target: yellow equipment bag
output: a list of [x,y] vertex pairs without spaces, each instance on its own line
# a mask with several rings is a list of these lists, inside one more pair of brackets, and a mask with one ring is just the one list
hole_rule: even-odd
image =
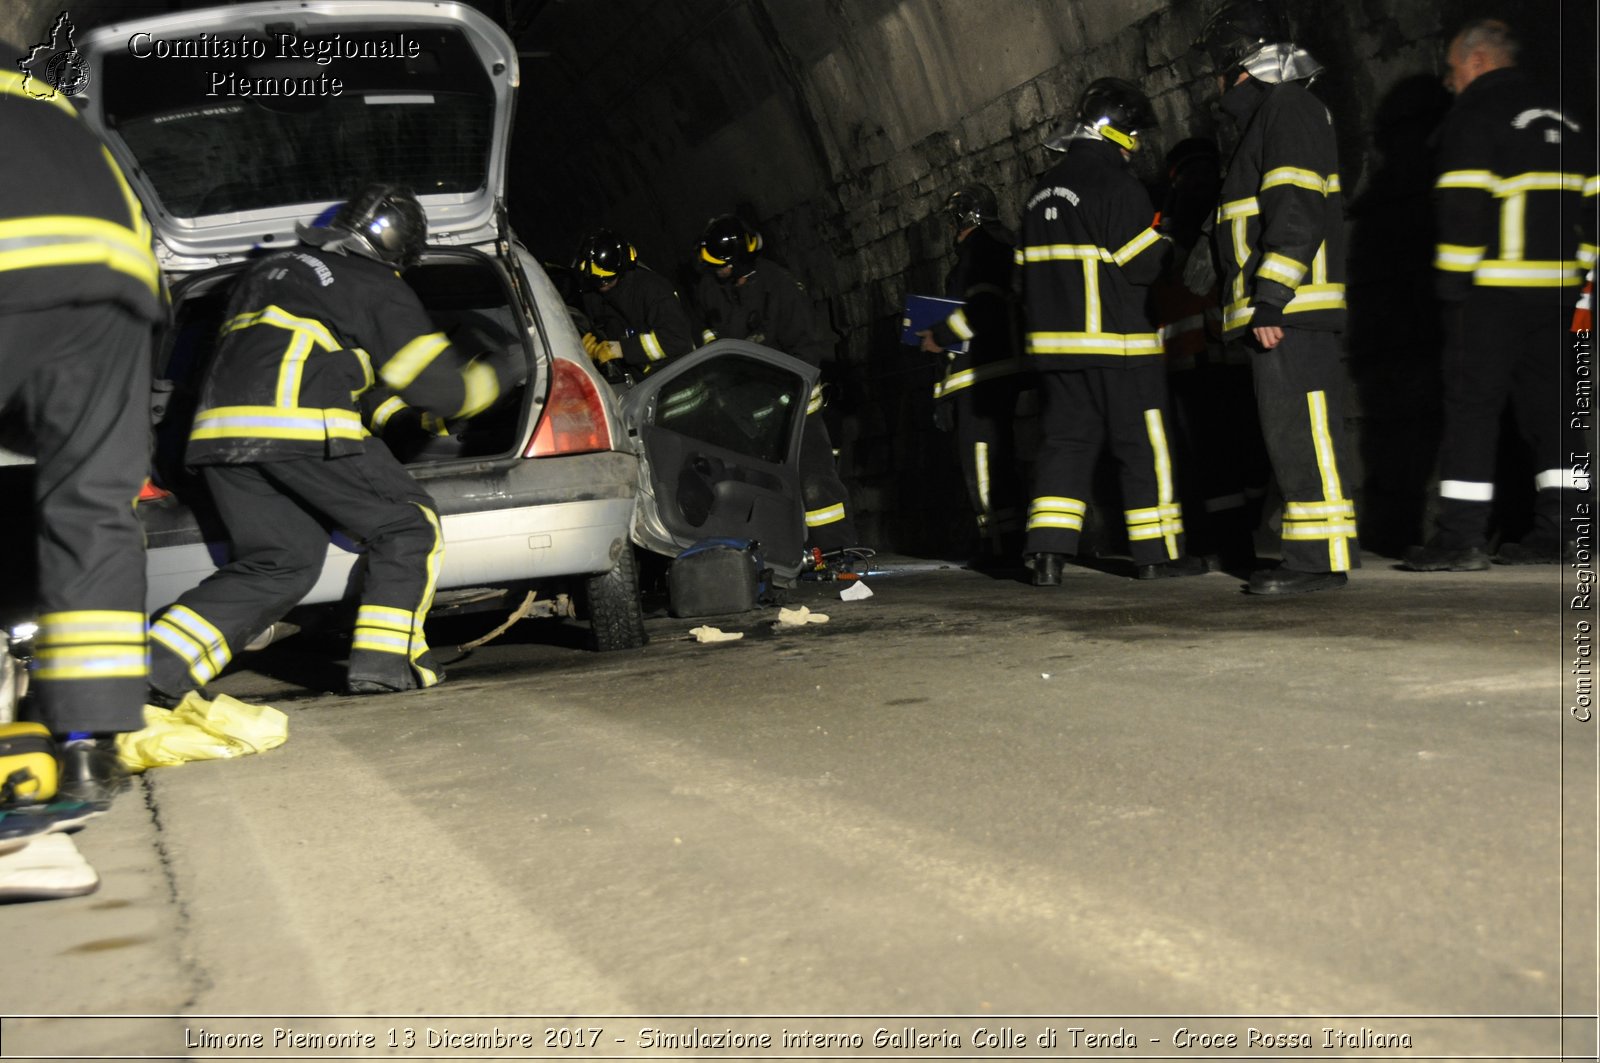
[[57,791],[59,766],[56,743],[46,727],[37,723],[16,722],[0,725],[0,806],[15,807],[46,803],[54,797]]

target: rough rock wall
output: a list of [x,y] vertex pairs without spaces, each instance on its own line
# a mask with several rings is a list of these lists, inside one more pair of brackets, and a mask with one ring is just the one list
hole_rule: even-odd
[[[1152,97],[1164,125],[1140,164],[1147,178],[1165,148],[1190,135],[1220,135],[1209,82],[1193,76],[1183,55],[1212,6],[1197,0],[968,0],[960,5],[927,0],[617,0],[606,5],[553,5],[541,14],[523,44],[553,54],[526,62],[513,184],[519,228],[547,257],[564,262],[581,231],[605,223],[628,233],[648,261],[687,284],[691,246],[708,216],[735,208],[762,229],[770,249],[806,279],[838,337],[828,416],[866,541],[907,551],[960,555],[970,527],[949,441],[931,430],[930,359],[897,343],[899,309],[906,293],[937,291],[949,262],[948,234],[934,213],[954,188],[976,179],[997,188],[1009,224],[1047,158],[1042,143],[1088,82],[1106,74],[1136,79]],[[1337,4],[1289,0],[1296,37],[1329,67],[1316,86],[1338,122],[1352,241],[1350,402],[1364,535],[1372,545],[1391,551],[1420,535],[1437,436],[1437,338],[1428,290],[1427,138],[1450,101],[1437,81],[1448,36],[1467,17],[1492,13],[1515,21],[1527,42],[1526,67],[1559,74],[1576,112],[1593,111],[1595,8],[1540,0],[1510,10],[1469,0],[1369,0]]]

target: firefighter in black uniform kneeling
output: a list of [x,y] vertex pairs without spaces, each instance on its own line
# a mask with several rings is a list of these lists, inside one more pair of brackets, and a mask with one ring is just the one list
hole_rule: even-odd
[[1153,228],[1154,211],[1148,194],[1126,166],[1141,132],[1156,123],[1145,94],[1129,82],[1107,77],[1091,83],[1080,100],[1074,126],[1048,145],[1067,152],[1065,160],[1041,176],[1026,205],[1017,262],[1022,268],[1027,356],[1040,373],[1044,400],[1043,439],[1036,462],[1033,498],[1028,511],[1026,549],[1032,558],[1034,586],[1059,586],[1064,558],[1077,552],[1095,468],[1102,447],[1108,444],[1118,464],[1130,550],[1140,580],[1204,574],[1205,561],[1184,554],[1182,520],[1167,436],[1167,387],[1162,345],[1147,310],[1147,288],[1162,273],[1170,243]]
[[1221,107],[1243,130],[1222,185],[1215,236],[1222,273],[1224,339],[1243,338],[1253,345],[1251,360],[1263,436],[1282,497],[1281,567],[1252,572],[1247,590],[1256,594],[1291,594],[1344,587],[1348,570],[1359,563],[1355,509],[1341,474],[1345,432],[1341,398],[1344,381],[1340,338],[1346,320],[1344,223],[1334,126],[1326,107],[1303,85],[1323,69],[1309,54],[1291,44],[1280,15],[1262,0],[1248,0],[1223,7],[1209,21],[1196,46],[1214,70],[1223,93]]
[[410,189],[377,183],[364,188],[340,209],[328,228],[299,227],[303,246],[261,259],[247,271],[232,294],[217,352],[208,367],[186,453],[187,464],[199,467],[231,541],[231,561],[164,611],[150,627],[152,697],[169,702],[213,679],[242,647],[298,602],[315,584],[326,556],[329,526],[340,529],[365,546],[365,573],[347,672],[347,692],[363,694],[432,686],[442,678],[424,640],[424,625],[444,554],[440,522],[433,501],[382,443],[366,433],[358,412],[359,395],[381,382],[410,404],[449,420],[467,419],[490,407],[523,376],[517,353],[462,352],[440,333],[398,271],[419,261],[426,239],[426,214]]
[[[810,299],[801,283],[787,270],[760,254],[761,238],[734,215],[725,215],[710,220],[698,245],[698,265],[705,271],[698,285],[697,300],[704,319],[703,339],[707,342],[719,338],[749,339],[819,367],[830,349]],[[808,400],[800,459],[808,547],[829,555],[858,545],[845,487],[837,472],[830,437],[821,415],[822,395],[819,384]]]
[[166,317],[166,300],[146,218],[121,171],[66,97],[37,76],[30,86],[16,71],[20,50],[0,42],[0,124],[6,155],[0,188],[0,406],[34,448],[37,589],[32,686],[36,719],[62,741],[59,793],[86,800],[108,799],[121,785],[112,735],[141,728],[146,683],[145,556],[143,533],[133,505],[148,472],[151,444],[151,350],[153,330]]
[[966,186],[953,194],[943,209],[955,238],[957,259],[945,281],[945,297],[962,303],[948,317],[920,333],[922,351],[945,355],[942,378],[934,385],[936,422],[948,421],[956,434],[961,468],[977,525],[980,564],[1020,560],[1021,492],[1014,441],[1014,417],[1019,392],[1029,378],[1017,348],[1013,296],[1015,236],[1000,223],[997,198],[987,185]]
[[583,337],[584,347],[609,378],[630,371],[642,376],[654,368],[695,348],[693,328],[674,288],[664,277],[639,263],[636,249],[611,230],[599,230],[582,240],[573,264],[583,308],[591,327]]

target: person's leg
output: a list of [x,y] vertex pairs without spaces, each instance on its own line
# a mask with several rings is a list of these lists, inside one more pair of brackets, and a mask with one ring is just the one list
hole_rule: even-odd
[[151,325],[115,304],[103,303],[5,315],[0,321],[0,365],[6,378],[2,390],[22,404],[36,445],[38,629],[32,679],[39,721],[60,736],[81,732],[109,733],[140,729],[146,684],[145,552],[143,534],[134,506],[148,469],[151,441],[150,399]]
[[848,492],[838,474],[830,437],[819,411],[806,416],[803,433],[800,462],[808,545],[828,553],[859,544],[853,516],[849,511]]
[[443,560],[444,543],[439,518],[431,498],[382,444],[370,439],[364,453],[295,467],[266,468],[266,476],[364,546],[364,573],[347,678],[352,693],[431,687],[444,678],[426,643],[424,628]]
[[151,687],[161,700],[171,701],[214,680],[242,647],[301,600],[316,583],[328,551],[328,528],[306,506],[277,486],[265,471],[270,468],[277,474],[291,467],[324,465],[322,458],[311,458],[259,465],[211,465],[202,469],[209,493],[228,534],[231,560],[160,613],[151,626]]
[[1252,362],[1264,439],[1284,501],[1281,570],[1252,574],[1251,590],[1256,593],[1289,593],[1343,586],[1347,570],[1359,564],[1355,513],[1341,471],[1341,457],[1346,453],[1341,395],[1343,385],[1338,334],[1290,328],[1276,348],[1256,353]]
[[1035,558],[1034,583],[1041,585],[1059,584],[1061,557],[1077,555],[1095,464],[1103,442],[1104,419],[1087,369],[1042,373],[1039,378],[1044,404],[1041,420],[1042,439],[1035,463],[1033,497],[1029,504],[1024,551]]
[[1535,461],[1534,527],[1521,542],[1502,543],[1494,559],[1504,564],[1559,563],[1566,543],[1575,537],[1564,527],[1563,514],[1578,512],[1577,505],[1590,499],[1586,457],[1580,466],[1574,463],[1588,449],[1585,442],[1569,443],[1574,435],[1567,426],[1572,413],[1562,408],[1576,392],[1575,368],[1562,298],[1533,299],[1518,317],[1527,327],[1515,343],[1515,361],[1510,388],[1512,405],[1519,430],[1528,444]]
[[1111,449],[1118,463],[1130,552],[1142,578],[1155,578],[1161,575],[1191,575],[1205,572],[1203,563],[1169,566],[1185,556],[1182,514],[1178,500],[1167,410],[1166,370],[1160,362],[1105,371],[1108,434]]

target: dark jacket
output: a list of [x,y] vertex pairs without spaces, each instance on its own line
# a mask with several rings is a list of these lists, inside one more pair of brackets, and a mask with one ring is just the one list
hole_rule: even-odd
[[1116,145],[1096,140],[1072,140],[1065,159],[1041,177],[1025,208],[1021,245],[1015,257],[1021,269],[1026,321],[1026,351],[1032,364],[1040,370],[1066,370],[1092,366],[1128,367],[1161,357],[1162,345],[1146,310],[1147,288],[1162,272],[1170,243],[1153,228],[1154,210],[1147,192],[1127,168]]
[[702,275],[697,291],[706,339],[723,338],[750,339],[819,367],[833,347],[821,324],[814,303],[799,280],[785,268],[763,257],[743,282],[722,283],[709,273]]
[[337,456],[362,451],[366,434],[359,412],[359,397],[380,380],[409,403],[447,419],[468,418],[494,404],[513,372],[512,359],[469,358],[437,330],[413,290],[388,266],[357,256],[303,246],[261,259],[247,271],[232,293],[218,348],[205,377],[187,451],[187,461],[193,465],[260,462],[307,456]]
[[1250,327],[1274,325],[1332,331],[1343,330],[1346,314],[1346,244],[1334,125],[1327,108],[1297,81],[1270,85],[1249,78],[1226,93],[1223,108],[1240,120],[1242,135],[1223,182],[1215,230],[1222,275],[1225,335],[1230,339]]
[[26,91],[7,46],[0,46],[0,54],[7,57],[9,69],[0,69],[0,141],[6,146],[0,179],[0,312],[44,309],[65,304],[112,300],[153,323],[165,317],[165,292],[153,250],[150,228],[130,187],[108,151],[79,118],[71,102],[42,82],[31,83],[49,94],[41,99]]
[[[991,221],[971,230],[957,245],[957,259],[945,281],[945,297],[964,303],[931,329],[934,342],[948,351],[943,379],[934,385],[934,398],[948,397],[979,382],[1016,373],[1024,369],[1017,351],[1013,291],[1016,237],[997,222]],[[965,343],[965,351],[947,350]]]
[[1560,98],[1539,88],[1516,68],[1503,68],[1478,76],[1462,91],[1440,130],[1435,192],[1437,241],[1434,260],[1438,295],[1449,303],[1466,299],[1476,287],[1536,293],[1553,288],[1579,289],[1595,259],[1596,168],[1593,136],[1559,108]]
[[640,266],[621,274],[618,283],[608,292],[583,292],[583,308],[599,338],[620,343],[623,359],[630,365],[645,369],[686,353],[696,346],[693,329],[675,290],[667,280],[648,268]]

